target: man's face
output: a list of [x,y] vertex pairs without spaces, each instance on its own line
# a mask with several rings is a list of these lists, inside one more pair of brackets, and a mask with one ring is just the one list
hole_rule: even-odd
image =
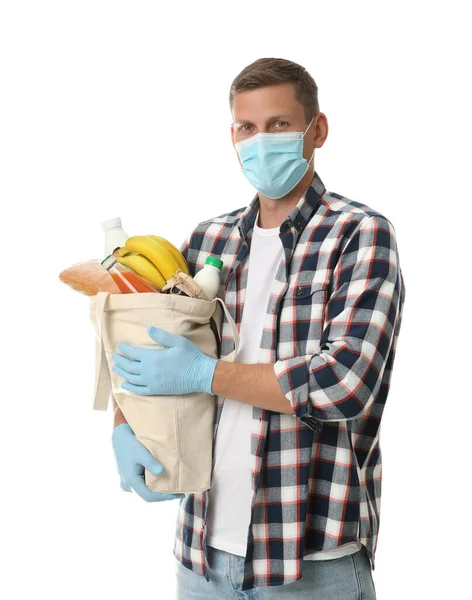
[[[305,119],[304,106],[295,98],[295,86],[291,83],[283,83],[245,91],[235,94],[232,111],[233,121],[231,131],[233,146],[240,141],[261,132],[273,133],[290,131],[303,132],[307,129],[308,124]],[[315,137],[317,120],[321,117],[326,118],[322,113],[318,113],[306,134],[304,140],[304,151],[303,155],[308,161],[312,155],[315,147],[321,147],[325,139],[320,140]],[[238,160],[241,166],[241,162],[238,154]]]

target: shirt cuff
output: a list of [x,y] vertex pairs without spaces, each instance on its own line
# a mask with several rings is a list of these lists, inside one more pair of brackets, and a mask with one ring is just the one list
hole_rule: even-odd
[[[297,418],[316,433],[321,431],[323,426],[322,422],[313,415],[313,406],[309,398],[309,367],[312,357],[311,355],[304,355],[274,362],[274,371],[281,388],[284,395],[290,402],[294,412],[293,416]],[[323,411],[318,410],[317,412],[323,413]],[[328,415],[324,415],[326,419]]]

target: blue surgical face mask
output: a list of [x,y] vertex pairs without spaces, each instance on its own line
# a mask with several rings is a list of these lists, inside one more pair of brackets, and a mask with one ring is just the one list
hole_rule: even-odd
[[303,156],[303,139],[314,118],[313,117],[305,132],[258,133],[235,144],[236,149],[239,155],[242,165],[242,171],[253,186],[266,197],[273,199],[281,198],[290,192],[301,180],[308,170],[309,164],[313,158],[314,152],[308,163]]

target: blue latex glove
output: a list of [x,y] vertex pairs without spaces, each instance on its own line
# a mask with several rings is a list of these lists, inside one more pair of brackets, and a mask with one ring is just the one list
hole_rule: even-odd
[[205,354],[192,342],[183,336],[165,331],[154,327],[148,327],[148,335],[155,341],[168,348],[153,349],[137,347],[126,344],[119,344],[118,349],[127,357],[115,353],[112,357],[116,364],[111,369],[126,380],[121,387],[132,392],[143,395],[178,395],[196,392],[204,392],[212,394],[212,383],[216,365],[219,360]]
[[162,474],[163,470],[161,463],[155,459],[145,446],[139,442],[129,424],[124,423],[114,427],[112,435],[112,444],[120,478],[121,488],[125,491],[132,492],[132,489],[147,502],[164,501],[183,497],[185,494],[170,494],[154,492],[149,489],[145,484],[144,477],[144,469],[147,469],[156,475]]

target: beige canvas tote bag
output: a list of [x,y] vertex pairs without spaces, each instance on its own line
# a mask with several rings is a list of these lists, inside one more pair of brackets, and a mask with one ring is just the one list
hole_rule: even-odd
[[90,317],[95,327],[96,339],[96,356],[95,387],[93,409],[106,411],[111,392],[137,438],[164,467],[163,474],[156,476],[145,468],[145,484],[153,491],[167,493],[198,493],[210,488],[212,461],[213,424],[216,399],[214,395],[202,393],[150,396],[136,394],[121,388],[122,378],[110,368],[114,365],[112,354],[119,352],[117,345],[122,343],[151,348],[164,348],[148,336],[147,327],[152,325],[184,336],[193,342],[207,355],[218,358],[218,341],[210,322],[212,317],[221,341],[222,309],[229,323],[235,342],[235,350],[220,360],[233,362],[239,348],[239,336],[237,328],[223,300],[217,297],[213,301],[172,293],[146,293],[112,294],[108,292],[101,292],[90,298]]

